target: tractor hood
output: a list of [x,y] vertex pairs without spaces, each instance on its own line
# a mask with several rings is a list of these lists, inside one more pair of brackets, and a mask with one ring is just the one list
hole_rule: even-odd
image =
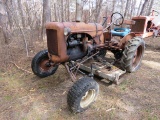
[[95,23],[89,23],[87,24],[83,22],[50,22],[46,24],[46,29],[53,29],[58,31],[56,32],[58,32],[64,33],[64,28],[70,28],[71,31],[69,32],[74,33],[86,33],[93,37],[97,37],[95,36],[100,35],[103,33],[103,26],[99,24]]
[[70,34],[75,33],[85,33],[89,35],[93,38],[94,38],[97,43],[99,43],[101,40],[103,44],[103,40],[104,42],[103,33],[103,29],[102,25],[95,23],[89,23],[87,24],[83,22],[50,22],[46,24],[47,42],[48,50],[50,59],[56,63],[61,63],[66,61],[70,58],[69,57],[67,54],[66,40],[67,36],[65,35],[64,34],[65,28],[68,29]]

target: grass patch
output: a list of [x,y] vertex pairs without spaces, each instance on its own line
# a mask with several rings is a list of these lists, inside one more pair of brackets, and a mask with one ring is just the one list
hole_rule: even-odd
[[9,96],[4,96],[4,99],[7,101],[11,101],[12,100],[12,96],[11,96],[7,95]]
[[160,119],[156,116],[150,116],[149,115],[148,120],[158,120]]
[[109,115],[111,120],[112,119],[115,117],[115,110],[112,110]]
[[153,115],[153,111],[150,109],[146,109],[144,112],[144,114],[145,118],[143,119],[152,120],[159,120],[158,115],[157,117],[154,113]]
[[121,90],[125,91],[127,89],[128,83],[129,82],[125,81],[124,82],[119,85],[121,86],[119,86]]

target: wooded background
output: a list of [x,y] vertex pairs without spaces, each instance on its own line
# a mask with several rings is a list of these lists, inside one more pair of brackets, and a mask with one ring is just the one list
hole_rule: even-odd
[[[0,63],[1,66],[5,66],[8,62],[17,60],[17,58],[26,57],[32,57],[38,50],[42,49],[46,49],[45,44],[46,46],[45,31],[44,24],[49,21],[56,21],[60,22],[65,21],[75,21],[76,11],[76,0],[0,0],[0,56],[1,54]],[[101,23],[103,16],[110,16],[114,12],[119,12],[124,15],[125,19],[131,19],[132,16],[141,15],[150,15],[150,13],[153,9],[158,11],[160,7],[160,2],[157,0],[82,0],[82,5],[81,9],[82,15],[82,21],[87,22],[96,22]]]

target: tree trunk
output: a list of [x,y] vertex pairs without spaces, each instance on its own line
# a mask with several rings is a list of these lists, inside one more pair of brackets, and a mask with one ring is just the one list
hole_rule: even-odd
[[136,0],[132,0],[131,10],[130,14],[130,18],[132,18],[134,12],[135,12]]
[[112,5],[112,14],[114,12],[116,4],[117,1],[115,0],[113,0]]
[[10,38],[10,37],[7,30],[8,30],[8,21],[9,21],[8,17],[6,13],[7,9],[4,3],[0,1],[0,31],[2,35],[3,36],[0,36],[1,37],[4,39],[0,39],[0,43],[2,43],[9,44]]
[[[105,15],[106,18],[108,15],[108,5],[106,5],[104,16]],[[103,27],[105,27],[103,28],[107,27],[107,23],[108,19],[107,20]]]
[[146,7],[148,3],[148,0],[145,0],[142,7],[140,14],[141,16],[143,14]]
[[64,21],[64,12],[65,14],[64,10],[63,5],[63,0],[61,0],[61,19],[63,23]]
[[127,1],[125,9],[124,18],[127,17],[128,17],[128,13],[131,1],[132,0],[127,0]]
[[18,4],[18,9],[19,11],[22,24],[23,27],[25,27],[25,22],[24,15],[22,7],[21,0],[17,0]]
[[142,0],[141,1],[138,8],[137,15],[139,15],[141,10],[142,2]]
[[61,21],[62,21],[61,13],[61,9],[58,8],[61,8],[61,3],[59,1],[57,4],[57,14],[59,23]]
[[82,10],[81,12],[82,8],[82,4],[81,0],[76,0],[76,16],[75,20],[78,21],[82,21]]
[[51,13],[50,4],[50,0],[43,0],[43,13],[42,22],[43,20],[42,25],[42,29],[43,33],[42,31],[43,35],[42,33],[42,39],[44,40],[45,31],[44,27],[45,23],[50,22],[51,18]]
[[100,12],[103,0],[97,0],[96,3],[96,8],[95,21],[96,23],[100,21],[99,20]]
[[13,11],[12,1],[10,0],[6,0],[8,1],[4,2],[4,4],[7,14],[9,25],[11,30],[13,26],[13,17],[10,12],[8,8],[9,6],[12,11]]
[[43,23],[50,22],[51,18],[51,13],[50,4],[50,0],[43,0]]
[[121,4],[121,13],[124,14],[124,3],[123,5],[124,1],[125,0],[120,0]]
[[150,3],[147,14],[145,14],[149,16],[151,12],[154,1],[155,0],[150,0]]
[[57,14],[56,3],[54,3],[54,7],[55,19],[56,23],[58,21],[57,18]]
[[66,20],[70,21],[70,0],[67,0],[67,17],[68,19]]

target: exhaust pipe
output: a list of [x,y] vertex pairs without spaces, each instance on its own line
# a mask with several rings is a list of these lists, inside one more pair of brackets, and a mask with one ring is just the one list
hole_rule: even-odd
[[82,20],[81,16],[82,18],[82,4],[81,0],[76,0],[76,22],[80,22]]

